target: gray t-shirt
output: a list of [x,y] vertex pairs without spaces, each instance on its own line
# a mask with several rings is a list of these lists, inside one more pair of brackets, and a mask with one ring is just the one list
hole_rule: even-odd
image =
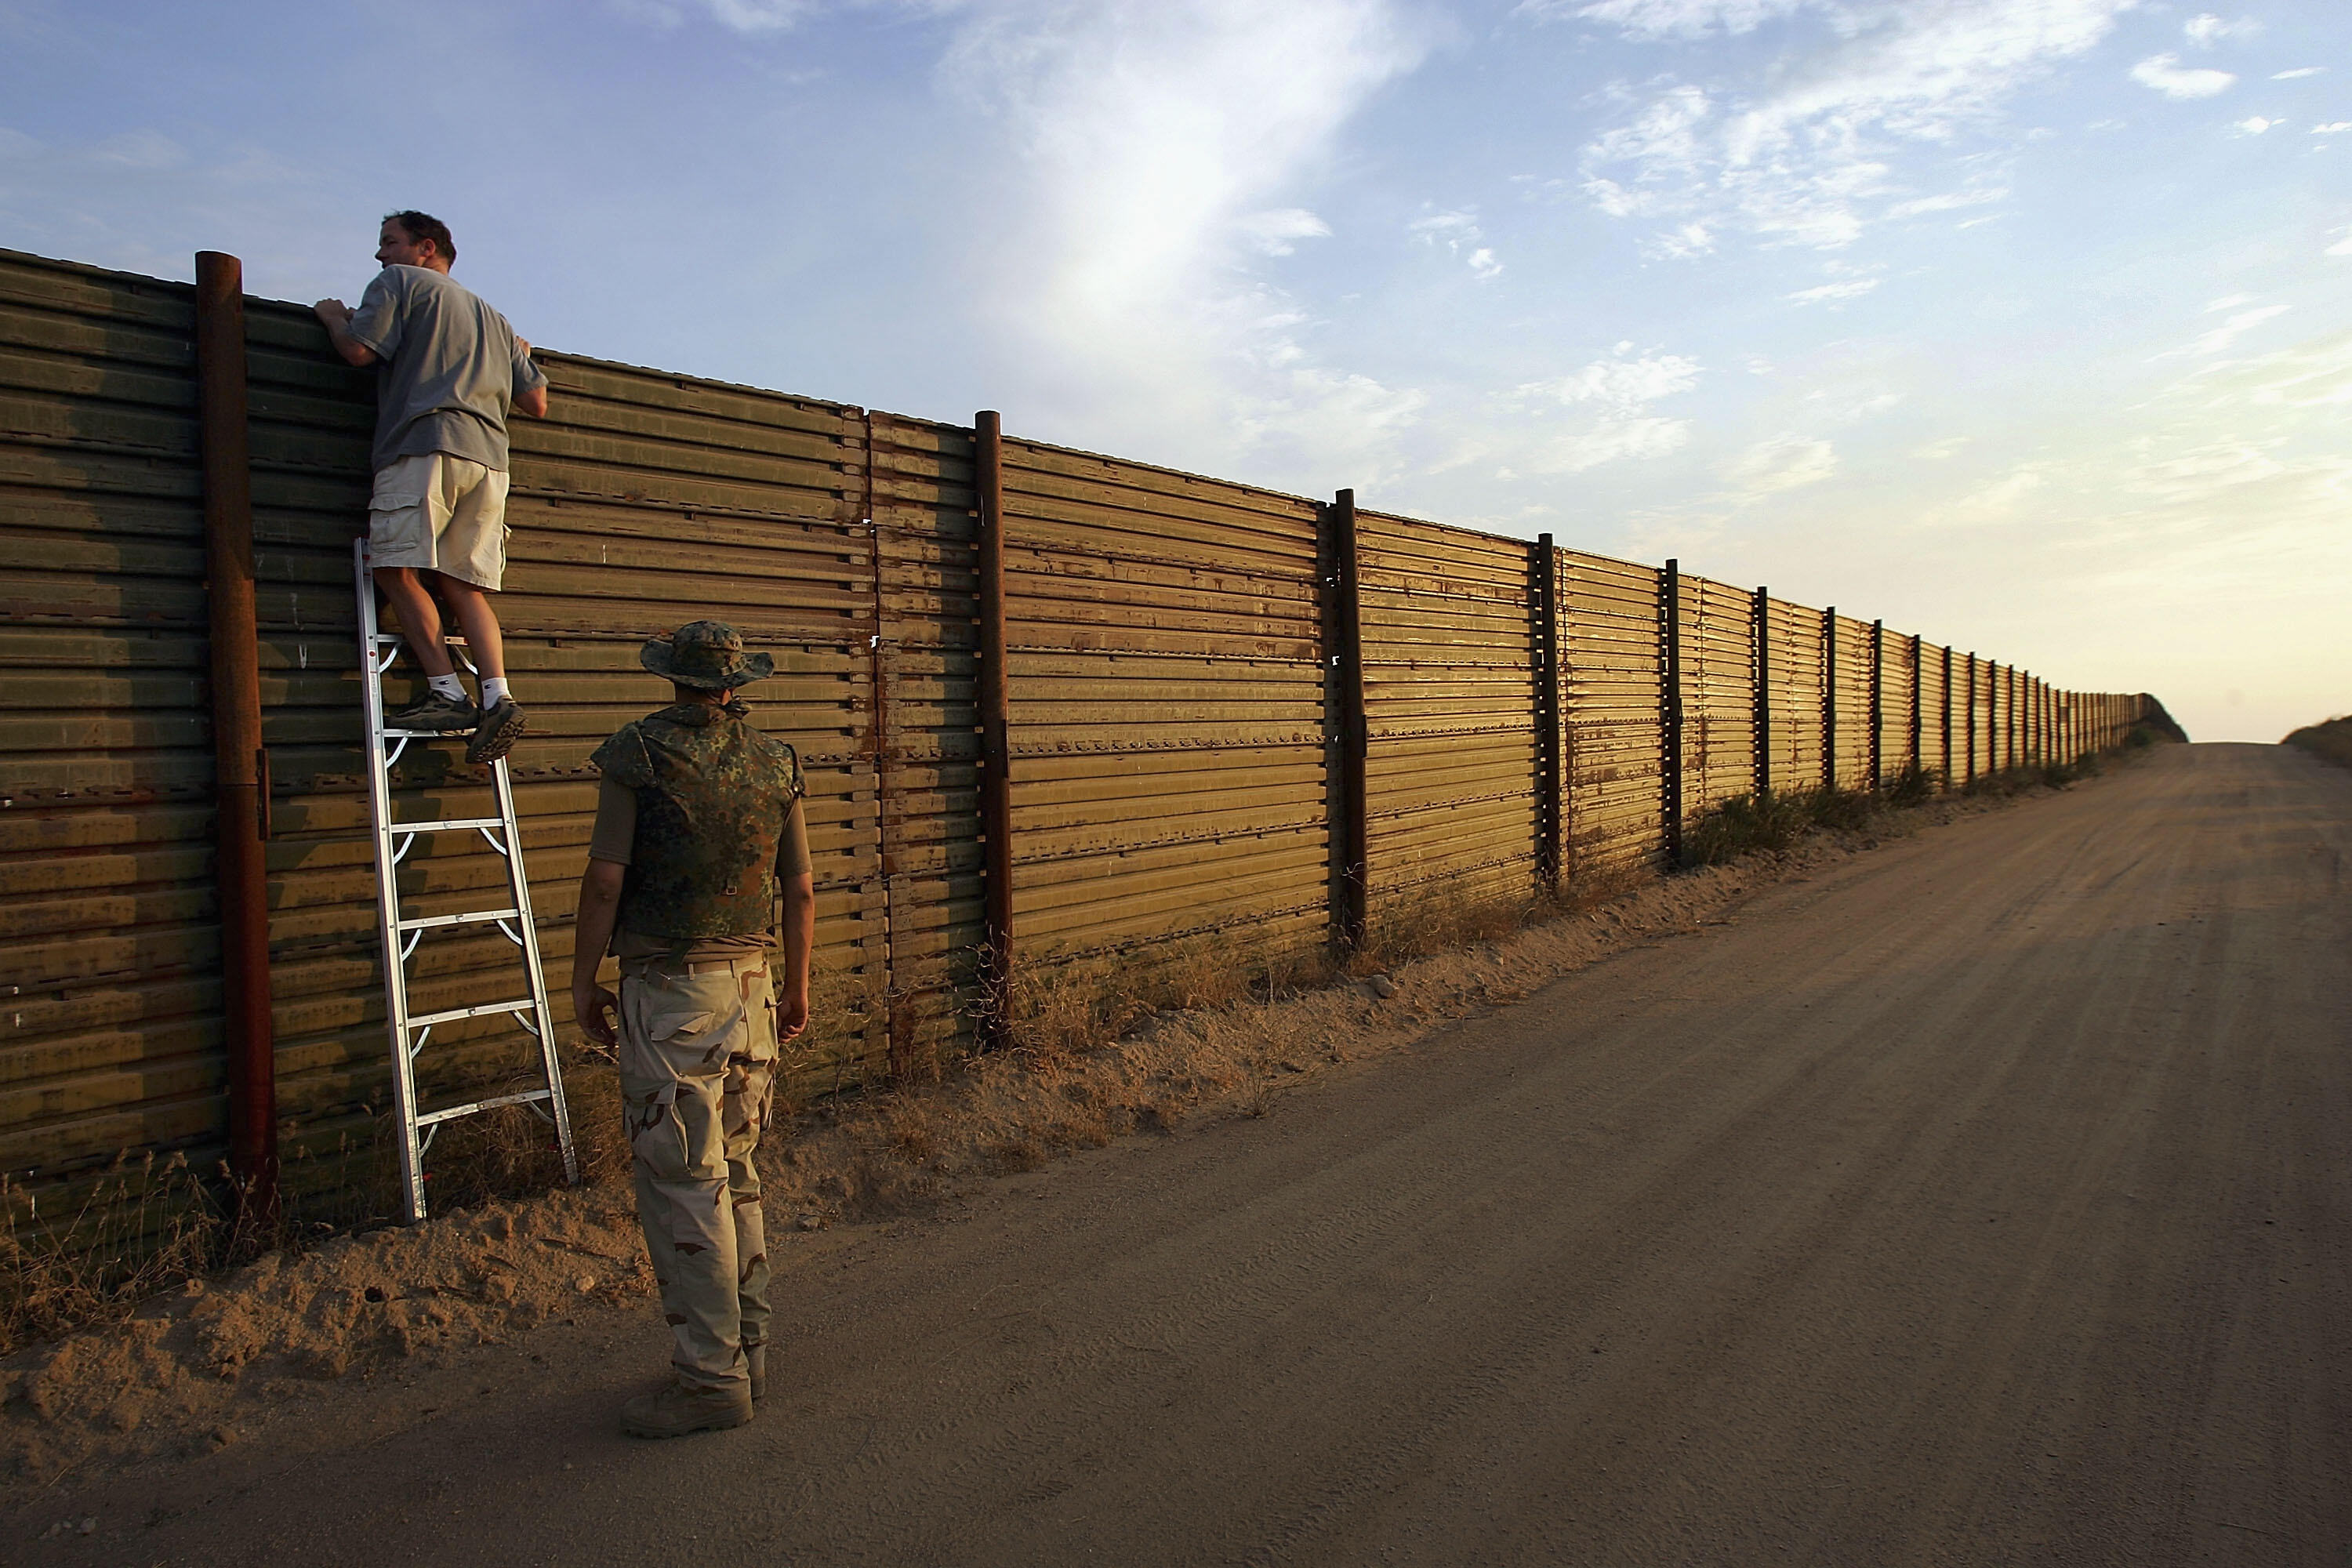
[[430,268],[391,264],[371,280],[349,325],[350,335],[379,355],[377,418],[371,467],[380,470],[404,457],[443,451],[503,472],[510,467],[506,419],[512,400],[547,384],[501,315],[446,275]]

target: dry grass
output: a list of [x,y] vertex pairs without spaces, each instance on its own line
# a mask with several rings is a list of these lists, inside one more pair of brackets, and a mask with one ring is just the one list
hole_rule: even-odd
[[2300,728],[2284,737],[2283,743],[2296,747],[2322,759],[2344,766],[2352,767],[2352,716],[2337,716],[2311,726]]
[[[121,1321],[158,1292],[243,1266],[271,1253],[294,1256],[336,1237],[394,1224],[400,1211],[395,1142],[387,1116],[356,1141],[346,1134],[331,1153],[290,1152],[281,1172],[282,1212],[262,1222],[241,1211],[226,1168],[198,1172],[184,1154],[121,1156],[63,1213],[43,1212],[44,1196],[0,1176],[0,1355],[79,1329]],[[426,1160],[429,1205],[436,1214],[544,1192],[562,1184],[562,1166],[551,1123],[524,1106],[508,1106],[445,1125]],[[566,1063],[566,1085],[583,1178],[592,1183],[627,1173],[628,1150],[621,1134],[616,1079],[588,1056]]]

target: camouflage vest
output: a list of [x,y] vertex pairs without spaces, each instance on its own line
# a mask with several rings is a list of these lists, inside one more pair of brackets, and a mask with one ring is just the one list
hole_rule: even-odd
[[604,777],[635,790],[636,805],[635,844],[617,913],[620,928],[640,935],[681,941],[762,934],[771,929],[778,891],[775,865],[791,805],[804,790],[795,752],[728,710],[688,702],[662,710],[615,732],[591,757]]

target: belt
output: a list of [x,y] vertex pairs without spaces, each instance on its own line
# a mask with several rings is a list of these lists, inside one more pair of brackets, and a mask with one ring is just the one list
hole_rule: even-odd
[[633,959],[623,962],[620,966],[622,975],[629,977],[641,977],[656,970],[670,975],[694,975],[723,972],[739,974],[770,967],[771,955],[758,952],[737,959],[701,959],[683,962],[657,956]]

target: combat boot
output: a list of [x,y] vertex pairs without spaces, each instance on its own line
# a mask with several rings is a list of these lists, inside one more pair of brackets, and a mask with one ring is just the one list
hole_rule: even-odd
[[752,1419],[751,1394],[746,1385],[735,1384],[718,1389],[696,1389],[674,1381],[657,1392],[631,1398],[622,1408],[622,1428],[631,1436],[651,1438],[673,1437],[704,1430],[720,1430],[746,1425]]
[[751,1398],[756,1403],[764,1399],[766,1374],[766,1355],[764,1342],[742,1346],[750,1378]]

